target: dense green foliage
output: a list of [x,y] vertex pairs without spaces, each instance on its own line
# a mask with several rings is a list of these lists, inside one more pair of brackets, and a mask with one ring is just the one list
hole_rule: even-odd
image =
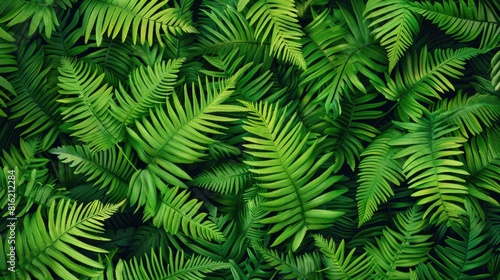
[[[479,279],[500,279],[500,3],[496,0],[200,0],[4,0],[0,2],[0,207],[0,277],[22,279]],[[16,254],[15,273],[9,271],[8,255],[14,244]],[[13,244],[8,218],[17,217]],[[15,200],[11,195],[15,175]]]

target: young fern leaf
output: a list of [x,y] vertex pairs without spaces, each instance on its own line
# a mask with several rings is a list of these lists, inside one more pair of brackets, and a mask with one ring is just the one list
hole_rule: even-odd
[[119,122],[111,116],[109,109],[112,98],[112,88],[106,85],[100,86],[105,74],[97,75],[88,64],[80,62],[74,59],[62,58],[61,62],[59,82],[59,92],[64,98],[57,100],[60,103],[65,104],[63,114],[65,123],[73,133],[72,135],[77,137],[83,141],[88,145],[92,152],[95,152],[108,149],[123,139],[123,131],[120,127]]
[[458,150],[467,139],[448,135],[459,128],[447,121],[451,112],[442,112],[438,111],[431,113],[424,111],[423,117],[413,122],[393,122],[399,127],[408,131],[402,136],[389,142],[388,145],[404,147],[393,158],[406,158],[402,167],[410,189],[416,190],[411,196],[421,198],[417,201],[418,205],[429,205],[422,217],[430,216],[430,223],[439,224],[458,220],[459,214],[464,213],[463,205],[464,197],[468,193],[465,180],[460,177],[470,175],[461,166],[465,165],[460,161],[451,158],[464,152]]
[[385,47],[387,51],[387,55],[389,62],[389,72],[392,71],[400,59],[412,44],[415,36],[420,32],[420,19],[412,12],[409,0],[368,0],[364,13],[365,17],[373,20],[369,27],[374,28],[372,32],[375,34],[375,39],[380,40],[381,46]]
[[97,46],[101,44],[103,36],[107,31],[107,36],[113,39],[121,32],[121,40],[124,41],[131,32],[133,44],[136,44],[138,34],[142,45],[147,41],[151,47],[154,40],[162,46],[165,46],[161,39],[162,33],[167,34],[171,33],[180,34],[184,32],[191,33],[196,32],[193,22],[186,14],[182,14],[180,10],[173,8],[163,8],[167,1],[147,0],[113,1],[111,0],[85,0],[79,8],[84,14],[82,27],[85,26],[85,41],[87,43],[94,28]]
[[[243,110],[241,106],[221,104],[232,94],[236,81],[248,66],[243,68],[230,78],[218,81],[218,88],[215,87],[216,83],[210,84],[206,79],[206,86],[198,79],[198,88],[193,84],[190,92],[186,85],[184,89],[184,104],[181,104],[179,99],[176,95],[172,95],[171,102],[167,102],[166,110],[157,106],[150,114],[151,121],[143,117],[142,122],[136,121],[136,130],[127,128],[131,143],[141,160],[147,164],[147,170],[168,183],[180,186],[187,186],[180,179],[192,180],[191,178],[178,164],[199,162],[206,156],[205,152],[210,144],[215,143],[214,139],[210,138],[207,134],[222,134],[219,130],[225,128],[218,122],[227,122],[235,120],[219,113],[238,112]],[[132,188],[139,190],[143,187],[135,184],[139,181],[131,182]]]
[[[16,240],[17,255],[20,256],[16,270],[16,278],[30,279],[30,275],[39,279],[53,279],[52,273],[63,279],[76,279],[80,276],[96,277],[100,275],[104,267],[100,262],[96,261],[97,257],[95,253],[107,253],[107,251],[81,240],[82,237],[88,240],[107,241],[108,239],[100,236],[104,231],[103,222],[116,212],[123,202],[116,204],[108,204],[104,205],[97,200],[85,206],[69,200],[61,200],[56,203],[51,204],[47,214],[47,225],[42,217],[41,207],[32,215],[26,216],[23,220],[24,229],[17,233]],[[94,259],[89,257],[93,255]]]
[[52,149],[49,152],[58,156],[59,160],[64,163],[68,164],[73,168],[75,174],[85,174],[87,181],[93,182],[93,186],[107,189],[106,193],[111,199],[119,201],[123,200],[126,196],[127,189],[130,178],[134,168],[130,163],[132,156],[130,146],[127,146],[123,154],[117,150],[114,146],[107,150],[94,153],[86,146],[74,145],[76,146],[64,146]]
[[358,209],[359,225],[360,226],[370,219],[375,211],[377,211],[380,204],[387,202],[387,199],[395,195],[392,189],[392,184],[399,186],[400,182],[404,181],[402,166],[402,162],[392,157],[401,149],[388,145],[388,141],[400,137],[401,133],[393,128],[376,137],[361,154],[363,158],[359,165],[359,177],[358,181],[359,185],[357,191],[356,197]]
[[481,42],[491,42],[491,36],[498,36],[500,31],[500,24],[497,17],[492,16],[496,11],[490,10],[488,6],[483,3],[483,1],[478,1],[477,4],[472,0],[461,0],[457,1],[451,0],[444,0],[443,3],[431,1],[425,1],[412,3],[410,9],[436,24],[442,30],[447,34],[451,34],[455,39],[464,42],[474,41],[478,36],[482,35]]
[[492,279],[490,274],[485,273],[479,274],[476,269],[481,268],[489,261],[493,248],[489,247],[488,240],[489,236],[486,223],[482,221],[477,212],[468,201],[465,204],[466,214],[460,214],[461,224],[452,224],[454,231],[458,234],[459,238],[447,237],[445,241],[448,246],[446,247],[439,245],[435,248],[436,257],[431,256],[431,260],[437,265],[433,266],[438,270],[444,279]]
[[314,280],[321,279],[321,275],[318,272],[320,268],[321,264],[320,258],[317,252],[310,254],[305,253],[305,254],[298,256],[293,255],[290,251],[286,255],[282,254],[275,250],[271,250],[261,247],[258,245],[253,245],[263,256],[267,263],[273,267],[283,275],[283,279],[298,279],[302,280],[309,279]]
[[272,211],[272,216],[262,219],[262,223],[273,225],[269,233],[281,232],[271,246],[277,246],[293,236],[292,251],[297,250],[304,238],[307,231],[321,229],[329,227],[332,221],[344,214],[344,212],[321,209],[321,206],[344,193],[346,189],[342,188],[330,189],[333,184],[340,180],[343,176],[331,176],[333,165],[319,174],[320,168],[332,154],[326,154],[318,158],[317,140],[311,145],[307,144],[310,139],[310,134],[304,132],[302,124],[296,120],[296,114],[289,116],[285,110],[280,110],[279,106],[262,102],[257,104],[241,101],[249,109],[250,115],[245,122],[244,129],[251,133],[252,137],[243,137],[248,142],[244,145],[246,153],[254,158],[244,162],[250,166],[258,185],[263,191],[259,194],[267,199],[261,204],[264,210]]
[[126,126],[134,123],[149,114],[149,110],[164,104],[167,99],[173,92],[178,78],[177,74],[185,59],[175,59],[156,63],[153,67],[143,66],[136,68],[129,76],[129,80],[130,94],[120,85],[115,95],[117,102],[111,104],[111,112],[114,117]]
[[252,183],[252,176],[246,165],[238,163],[222,163],[214,166],[209,170],[207,170],[196,176],[190,183],[190,185],[200,187],[223,194],[234,194],[239,193]]
[[168,260],[163,260],[164,257],[161,251],[158,255],[152,250],[150,256],[146,254],[145,259],[137,260],[135,257],[128,262],[120,259],[116,267],[115,276],[117,280],[133,280],[137,279],[146,280],[169,279],[194,280],[199,280],[206,279],[206,274],[218,270],[229,268],[229,264],[221,262],[214,261],[209,258],[197,255],[192,256],[186,260],[184,251],[178,251],[174,254],[171,248],[169,248]]
[[333,239],[327,240],[320,235],[314,235],[315,245],[320,251],[322,255],[322,262],[326,269],[326,275],[327,279],[335,280],[338,279],[359,279],[361,280],[370,278],[374,268],[373,263],[373,257],[366,252],[358,256],[354,259],[355,248],[350,251],[346,257],[345,252],[345,243],[343,239],[338,246]]
[[205,213],[198,213],[203,203],[193,199],[188,201],[190,193],[185,190],[179,193],[179,187],[169,189],[165,190],[165,194],[159,202],[157,208],[153,209],[146,207],[144,213],[146,219],[153,218],[153,224],[158,227],[163,226],[166,232],[174,235],[178,233],[182,227],[183,234],[191,237],[195,240],[199,238],[206,240],[224,241],[224,236],[213,222],[207,220],[203,221],[207,214]]
[[293,0],[259,0],[249,8],[246,17],[250,22],[250,24],[256,28],[255,33],[255,38],[260,39],[262,44],[270,38],[270,55],[282,59],[283,61],[292,63],[303,69],[306,69],[306,63],[301,51],[302,45],[300,41],[303,34],[297,18],[297,11]]
[[421,117],[426,105],[435,101],[433,99],[441,99],[440,93],[455,89],[449,78],[460,78],[463,74],[465,60],[472,58],[481,53],[482,51],[477,49],[471,48],[435,50],[433,54],[428,53],[426,45],[418,53],[414,52],[407,56],[401,72],[397,71],[394,80],[386,73],[387,84],[383,86],[375,84],[376,88],[388,99],[397,102],[397,115],[404,121],[411,119],[416,120]]
[[411,207],[405,213],[400,213],[393,219],[396,229],[392,229],[387,227],[383,230],[381,238],[376,238],[376,246],[370,243],[366,249],[373,257],[376,264],[375,271],[385,279],[408,279],[409,275],[408,268],[414,267],[428,259],[428,253],[431,249],[432,242],[427,242],[432,235],[428,235],[418,234],[428,226],[428,222],[424,217],[419,207]]

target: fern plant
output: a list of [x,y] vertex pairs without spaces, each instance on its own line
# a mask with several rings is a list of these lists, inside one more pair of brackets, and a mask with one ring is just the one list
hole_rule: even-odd
[[0,6],[0,279],[483,279],[500,278],[500,172],[500,5],[497,1],[473,0],[310,0],[202,0],[4,0]]

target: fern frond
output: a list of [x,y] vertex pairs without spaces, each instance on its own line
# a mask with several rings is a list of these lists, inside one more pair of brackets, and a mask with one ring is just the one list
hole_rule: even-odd
[[354,254],[356,249],[352,249],[346,256],[344,239],[337,245],[333,239],[328,240],[320,235],[315,235],[314,238],[315,242],[315,246],[319,248],[322,255],[322,261],[326,269],[326,275],[328,279],[369,279],[374,268],[373,263],[373,257],[366,252],[358,256],[354,259]]
[[64,146],[52,149],[49,152],[58,156],[60,161],[67,164],[74,169],[74,174],[83,174],[87,177],[87,181],[93,182],[93,186],[107,189],[107,193],[113,200],[120,201],[124,199],[126,194],[129,181],[134,168],[130,162],[132,156],[130,146],[122,153],[117,150],[114,146],[107,150],[94,153],[86,146],[74,145],[76,146]]
[[16,270],[16,276],[25,279],[31,276],[41,279],[53,279],[52,274],[64,279],[78,279],[77,276],[85,276],[94,277],[99,275],[104,268],[102,264],[98,262],[95,253],[104,253],[108,251],[82,241],[82,237],[88,240],[103,241],[108,240],[100,236],[104,231],[102,222],[107,219],[116,212],[123,202],[114,205],[108,204],[104,205],[98,201],[85,205],[67,200],[62,200],[52,204],[47,213],[47,223],[42,217],[41,207],[32,215],[26,216],[23,220],[24,229],[17,233],[16,240],[17,255],[20,256]]
[[101,84],[104,74],[98,75],[92,72],[89,65],[74,59],[64,58],[61,61],[59,84],[60,89],[59,92],[64,98],[57,100],[60,103],[64,104],[63,119],[73,133],[72,135],[77,137],[88,144],[89,148],[94,152],[101,150],[106,150],[122,140],[123,136],[123,132],[120,128],[119,122],[111,116],[109,109],[112,98],[112,88]]
[[117,102],[111,104],[111,114],[124,125],[129,125],[145,116],[149,115],[149,110],[165,103],[167,99],[174,91],[174,87],[177,81],[177,74],[185,59],[175,59],[157,63],[152,67],[137,67],[129,76],[128,81],[128,85],[130,89],[130,93],[125,90],[121,84],[115,95]]
[[[333,220],[344,214],[342,211],[324,210],[319,207],[344,193],[346,189],[340,188],[329,190],[332,184],[340,180],[342,176],[331,176],[333,166],[320,173],[320,167],[332,154],[327,154],[318,158],[317,140],[311,145],[307,144],[311,135],[304,133],[302,123],[297,122],[295,113],[290,116],[277,105],[265,103],[255,103],[242,102],[248,108],[250,115],[246,121],[244,127],[252,136],[243,138],[248,142],[244,145],[246,153],[255,158],[244,161],[248,165],[262,191],[260,195],[268,199],[260,205],[266,210],[272,211],[273,215],[262,220],[261,223],[274,224],[269,233],[282,232],[271,246],[276,246],[293,236],[292,248],[295,252],[301,243],[307,231],[328,227]],[[316,173],[320,174],[313,177]]]
[[391,146],[404,146],[393,158],[406,158],[402,167],[410,189],[414,189],[413,197],[419,197],[417,205],[430,204],[423,215],[425,219],[430,213],[430,222],[438,224],[445,222],[457,221],[460,214],[464,213],[463,205],[465,196],[468,192],[464,184],[465,180],[461,176],[470,174],[462,168],[463,163],[451,157],[464,152],[458,150],[467,139],[448,135],[459,128],[455,124],[448,124],[448,118],[451,112],[432,112],[424,111],[423,117],[413,122],[393,122],[398,126],[408,131],[402,136],[389,142]]
[[458,224],[452,224],[454,231],[458,234],[459,238],[447,237],[445,241],[448,246],[438,245],[435,249],[436,257],[431,256],[431,260],[436,264],[435,266],[440,272],[444,279],[490,279],[491,275],[485,273],[481,274],[474,272],[478,268],[483,267],[490,259],[492,249],[488,244],[488,240],[489,236],[487,230],[487,224],[481,220],[477,212],[471,206],[467,201],[465,204],[466,213],[460,216],[462,223]]
[[396,72],[394,80],[386,74],[387,83],[384,86],[375,84],[376,88],[388,99],[397,102],[397,114],[402,120],[406,121],[410,118],[414,120],[420,118],[425,107],[436,99],[441,99],[441,94],[449,90],[454,90],[454,87],[449,78],[460,78],[463,74],[465,61],[481,53],[483,51],[472,48],[464,48],[455,50],[451,49],[436,49],[433,54],[428,53],[426,45],[417,53],[413,52],[406,56],[405,63],[401,71]]
[[185,190],[179,193],[179,187],[164,190],[165,193],[159,202],[157,208],[152,209],[146,206],[144,214],[146,219],[153,218],[153,224],[158,227],[162,226],[167,233],[175,234],[181,230],[186,235],[191,237],[195,240],[199,238],[207,240],[211,240],[224,241],[224,236],[213,222],[207,220],[203,221],[208,214],[198,212],[203,202],[193,199],[189,200],[189,193]]
[[[0,74],[5,75],[14,72],[18,70],[17,65],[18,63],[14,54],[17,49],[16,43],[14,45],[15,39],[8,32],[3,29],[0,24]],[[13,85],[11,81],[0,75],[0,118],[8,116],[7,115],[2,108],[6,108],[6,102],[7,102],[17,95]]]
[[491,75],[491,83],[494,88],[496,91],[500,91],[500,50],[499,50],[492,59],[491,62],[491,68],[492,66]]
[[116,267],[115,276],[117,280],[129,280],[141,279],[145,280],[168,279],[197,280],[205,279],[207,273],[218,270],[229,268],[229,264],[221,262],[216,262],[206,257],[194,255],[190,258],[186,260],[184,251],[178,251],[174,254],[171,248],[169,248],[168,260],[164,260],[161,251],[158,255],[151,249],[151,256],[147,255],[139,261],[135,258],[127,262],[120,259]]
[[43,151],[40,139],[32,138],[26,139],[20,138],[19,141],[18,147],[11,145],[10,149],[8,152],[4,150],[2,152],[3,155],[0,159],[3,166],[12,169],[18,168],[21,173],[16,176],[22,176],[27,173],[31,173],[33,169],[37,169],[37,176],[36,178],[37,182],[46,182],[48,178],[49,172],[47,165],[50,160],[39,155]]
[[387,202],[388,198],[392,197],[394,193],[392,189],[392,184],[399,186],[400,182],[404,181],[401,161],[392,158],[400,149],[391,146],[387,144],[390,140],[400,137],[401,133],[395,130],[391,129],[376,137],[361,154],[363,158],[359,165],[359,178],[357,182],[359,183],[356,196],[359,216],[359,226],[369,220],[380,204]]
[[250,25],[255,26],[255,38],[264,43],[270,38],[270,54],[279,58],[286,62],[294,64],[303,69],[307,68],[301,49],[302,45],[300,41],[303,34],[297,18],[297,11],[295,7],[294,1],[288,0],[259,0],[250,7],[247,13],[246,18],[250,21]]
[[272,250],[255,245],[253,246],[260,252],[268,264],[273,267],[283,275],[283,279],[309,279],[313,280],[317,279],[321,279],[318,272],[321,265],[319,254],[316,252],[309,254],[306,253],[298,256],[292,254],[290,251],[286,254],[282,254],[275,250]]
[[186,32],[192,33],[196,31],[191,19],[184,15],[178,10],[174,8],[163,8],[167,1],[147,0],[111,1],[113,0],[85,0],[80,7],[84,15],[82,24],[85,28],[85,42],[88,42],[93,30],[95,29],[96,42],[98,46],[100,45],[104,34],[113,39],[121,32],[121,39],[123,43],[127,37],[131,32],[133,44],[136,44],[138,34],[142,45],[147,41],[150,46],[153,45],[153,40],[163,46],[164,45],[161,39],[162,34],[174,33],[179,34]]
[[428,259],[428,253],[431,249],[432,242],[427,242],[432,235],[427,235],[419,234],[429,225],[419,207],[412,207],[403,213],[399,213],[393,220],[396,228],[394,229],[387,227],[383,230],[381,239],[376,238],[376,246],[370,243],[365,249],[373,256],[374,260],[377,265],[375,269],[379,275],[387,279],[408,279],[409,275],[408,268],[414,267]]
[[246,69],[242,68],[238,73],[228,79],[219,81],[217,88],[206,80],[206,87],[198,80],[198,88],[193,84],[190,90],[185,85],[184,92],[184,105],[181,104],[179,99],[176,95],[172,95],[172,101],[167,103],[167,109],[157,108],[150,113],[151,121],[145,118],[141,122],[136,121],[137,131],[127,128],[131,143],[137,152],[142,161],[148,164],[147,169],[170,184],[181,186],[186,186],[180,179],[192,180],[190,176],[176,164],[199,162],[204,157],[209,144],[217,142],[206,134],[222,134],[217,130],[225,128],[218,122],[227,122],[235,119],[219,114],[223,112],[239,112],[243,110],[240,106],[221,104],[233,93],[235,82]]
[[387,55],[389,62],[389,73],[393,70],[399,60],[413,43],[414,38],[420,31],[420,19],[412,12],[409,0],[368,0],[364,13],[365,18],[373,20],[369,27],[374,28],[372,32],[375,34],[375,39],[380,40],[381,46],[385,47],[387,51]]
[[428,1],[416,2],[411,4],[411,10],[438,25],[440,29],[451,35],[457,40],[464,42],[472,41],[482,34],[482,40],[488,42],[491,40],[485,36],[498,36],[500,29],[500,24],[493,15],[495,10],[490,10],[488,6],[481,1],[465,0],[456,1],[450,0],[444,0],[443,3],[432,1]]
[[238,193],[252,183],[252,178],[251,174],[248,170],[248,167],[243,164],[234,163],[222,163],[214,166],[209,170],[207,170],[196,176],[190,183],[191,185],[200,187],[223,194],[231,193],[232,194]]

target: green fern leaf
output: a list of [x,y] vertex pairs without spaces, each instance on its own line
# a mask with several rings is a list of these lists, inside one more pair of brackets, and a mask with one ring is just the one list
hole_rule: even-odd
[[265,218],[260,222],[273,225],[269,233],[281,232],[271,246],[276,246],[293,236],[293,243],[292,247],[294,251],[298,248],[308,230],[322,229],[328,227],[332,221],[344,214],[344,212],[320,209],[320,206],[344,193],[346,189],[340,188],[329,190],[330,186],[342,178],[342,176],[330,176],[333,170],[333,166],[329,168],[313,179],[323,163],[329,158],[331,154],[326,154],[317,159],[317,140],[312,146],[306,145],[310,138],[309,134],[304,133],[302,124],[296,121],[296,115],[289,116],[276,105],[264,103],[255,104],[243,102],[251,114],[245,122],[244,128],[253,136],[244,138],[247,142],[244,146],[247,154],[255,158],[244,162],[251,167],[250,171],[255,174],[257,184],[263,192],[259,194],[268,199],[261,204],[264,209],[273,212],[272,216]]
[[488,42],[492,39],[487,38],[487,36],[498,36],[500,29],[500,24],[493,15],[495,11],[489,9],[488,5],[484,5],[483,1],[478,1],[477,4],[472,0],[465,1],[465,0],[456,1],[450,0],[446,0],[442,2],[444,3],[427,1],[411,3],[411,10],[438,25],[440,29],[451,35],[457,40],[464,42],[468,42],[477,38],[478,36],[483,35],[482,42]]
[[419,207],[413,207],[402,213],[400,213],[393,219],[396,229],[387,228],[383,230],[381,239],[376,238],[376,246],[370,243],[366,249],[373,257],[377,265],[375,269],[377,273],[385,279],[408,279],[410,274],[407,269],[413,267],[427,260],[429,252],[431,248],[432,242],[427,242],[432,235],[424,235],[419,233],[425,230],[428,225],[421,212]]
[[389,62],[389,72],[391,72],[409,47],[413,44],[414,37],[420,32],[420,25],[419,18],[410,10],[411,6],[408,0],[368,0],[364,13],[366,18],[373,20],[369,27],[374,27],[373,32],[377,40],[380,40],[381,46],[385,47],[387,51],[387,55]]
[[65,97],[56,101],[66,105],[62,113],[63,119],[73,133],[72,135],[77,137],[88,144],[89,148],[94,152],[107,149],[118,143],[123,137],[123,133],[117,120],[112,117],[109,111],[110,103],[112,100],[112,88],[106,85],[100,86],[105,74],[97,75],[97,73],[92,73],[92,68],[87,64],[78,61],[74,59],[63,58],[59,69],[60,75],[59,80],[60,94]]
[[248,170],[248,167],[243,164],[236,164],[224,163],[213,166],[210,170],[206,170],[194,178],[190,183],[190,185],[200,187],[223,194],[232,193],[230,194],[241,193],[239,192],[251,184],[253,178]]
[[[15,40],[8,32],[3,29],[0,24],[0,73],[3,75],[14,72],[18,71],[16,58],[13,53],[17,50],[17,46],[13,43]],[[1,107],[6,108],[6,101],[9,101],[13,97],[17,95],[15,90],[12,84],[9,80],[2,76],[0,76],[0,118],[8,116]]]
[[140,67],[133,71],[129,76],[129,81],[130,92],[129,94],[121,85],[115,95],[118,102],[111,104],[111,113],[115,118],[125,125],[133,124],[137,120],[149,115],[149,110],[165,103],[169,95],[173,94],[175,84],[177,81],[177,74],[182,64],[185,60],[183,59],[176,59],[158,63],[151,67]]
[[398,126],[408,131],[402,136],[387,143],[393,146],[403,146],[402,150],[397,153],[393,158],[406,158],[402,167],[410,189],[416,190],[411,196],[420,198],[417,205],[430,204],[423,215],[424,218],[431,214],[430,222],[439,224],[458,220],[459,214],[464,213],[463,205],[465,196],[468,192],[464,184],[465,180],[460,176],[470,174],[462,168],[463,163],[450,157],[464,153],[458,150],[467,139],[460,137],[448,136],[459,128],[455,124],[448,124],[448,118],[451,112],[435,112],[431,113],[424,111],[423,117],[413,122],[393,122]]
[[491,75],[491,81],[492,85],[496,91],[500,91],[500,50],[499,50],[492,59],[491,62],[491,68],[492,66]]
[[201,238],[206,240],[210,240],[214,239],[218,241],[224,241],[224,236],[213,222],[207,220],[203,221],[207,214],[205,213],[198,213],[203,203],[196,200],[197,199],[188,200],[190,194],[185,190],[179,193],[179,187],[164,190],[165,194],[159,202],[157,208],[153,209],[146,207],[145,210],[145,219],[153,218],[153,224],[158,227],[162,225],[167,233],[176,234],[182,229],[182,232],[186,235],[191,237],[194,239]]
[[186,261],[184,251],[177,251],[174,256],[173,252],[169,247],[169,253],[168,260],[164,260],[161,251],[158,256],[152,249],[151,256],[146,255],[145,259],[138,261],[135,257],[128,262],[120,259],[116,267],[115,276],[117,280],[132,280],[139,279],[146,280],[169,279],[196,280],[206,279],[206,274],[213,271],[229,268],[229,264],[221,262],[216,262],[206,257],[194,255]]
[[421,116],[426,104],[430,104],[436,99],[441,99],[441,94],[449,90],[454,90],[454,87],[449,78],[460,78],[463,74],[465,60],[472,58],[481,53],[483,51],[472,48],[464,48],[455,50],[451,49],[440,50],[436,49],[433,54],[429,54],[425,45],[418,54],[414,52],[407,56],[401,72],[397,72],[394,80],[386,74],[387,84],[383,86],[375,84],[376,88],[388,99],[397,102],[397,114],[402,120],[406,121],[410,118],[417,121]]
[[246,18],[250,20],[250,24],[256,28],[255,33],[256,38],[260,38],[262,44],[270,38],[270,52],[271,56],[276,56],[286,62],[290,62],[298,66],[303,69],[306,69],[306,64],[301,49],[302,46],[300,40],[303,34],[297,19],[297,11],[295,7],[294,1],[288,0],[259,0],[250,7],[247,13]]
[[168,1],[148,0],[114,1],[110,0],[85,0],[80,7],[84,16],[82,25],[85,27],[85,42],[89,42],[88,41],[93,29],[95,29],[96,42],[98,46],[101,44],[103,35],[107,32],[107,36],[113,39],[121,32],[123,43],[127,37],[131,32],[133,44],[136,44],[138,34],[142,45],[147,41],[150,46],[153,45],[153,40],[155,40],[163,46],[164,45],[161,39],[161,30],[165,34],[186,32],[190,33],[197,32],[190,18],[175,8],[162,8]]
[[354,255],[356,249],[352,249],[346,257],[345,252],[345,244],[343,239],[338,246],[338,247],[333,239],[327,240],[320,235],[314,235],[315,245],[319,248],[322,255],[322,261],[326,269],[326,275],[328,279],[367,279],[370,277],[374,267],[373,264],[373,259],[371,255],[367,255],[367,251],[353,259]]
[[107,189],[107,194],[113,199],[119,201],[123,200],[126,194],[129,181],[134,168],[130,161],[131,153],[130,146],[121,154],[114,146],[107,150],[94,153],[86,146],[74,145],[76,146],[64,146],[52,149],[49,152],[58,156],[60,161],[68,164],[73,168],[75,174],[83,174],[87,176],[87,180],[93,182],[94,186]]
[[401,136],[400,132],[391,129],[375,138],[361,154],[363,158],[360,163],[359,168],[359,177],[358,181],[359,185],[357,191],[356,198],[358,207],[359,225],[360,226],[370,219],[380,204],[387,202],[388,198],[395,196],[390,184],[398,185],[404,181],[401,161],[391,158],[400,150],[387,144],[390,141]]
[[[96,261],[97,257],[94,253],[104,253],[108,251],[82,241],[82,237],[89,240],[106,241],[107,239],[100,236],[104,231],[102,222],[107,219],[116,212],[123,202],[115,205],[108,204],[104,205],[97,201],[83,206],[69,200],[60,200],[49,207],[46,224],[42,216],[41,207],[32,215],[26,216],[23,220],[24,229],[17,233],[16,240],[17,255],[20,256],[16,270],[16,276],[25,279],[31,276],[40,279],[53,279],[52,273],[63,279],[77,279],[78,275],[93,277],[98,276],[104,268],[102,264]],[[89,257],[95,255],[95,260]]]

